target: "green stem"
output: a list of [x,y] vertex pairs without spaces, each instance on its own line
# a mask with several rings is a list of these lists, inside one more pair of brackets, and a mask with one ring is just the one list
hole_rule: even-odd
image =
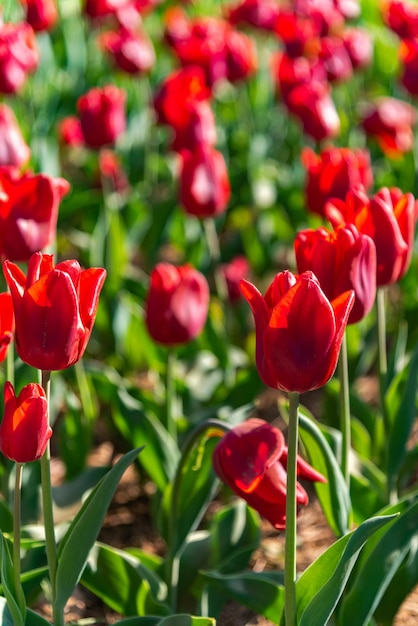
[[23,463],[16,463],[15,468],[15,479],[14,502],[13,535],[13,569],[14,583],[16,598],[20,607],[25,607],[25,599],[20,581],[21,571],[20,548],[20,535],[21,513],[21,489],[22,481]]
[[166,564],[167,580],[169,587],[170,606],[173,614],[176,613],[179,578],[179,566],[182,545],[177,545],[176,536],[176,529],[178,526],[178,506],[180,495],[184,467],[192,450],[203,432],[213,430],[224,433],[230,430],[230,427],[222,421],[215,419],[209,419],[197,426],[186,439],[182,453],[179,460],[172,486],[170,508],[170,515],[168,531],[168,552],[166,560]]
[[176,393],[174,375],[174,371],[176,356],[174,351],[170,348],[167,349],[167,354],[165,378],[166,404],[166,427],[168,432],[176,443],[177,441],[177,431],[176,422],[174,417],[174,413],[176,401]]
[[298,429],[298,418],[299,394],[294,392],[289,392],[289,416],[288,439],[287,477],[286,494],[286,519],[285,542],[285,612],[286,626],[296,626],[296,529],[297,507],[296,495],[297,475]]
[[213,273],[215,284],[217,294],[221,301],[226,301],[227,297],[227,287],[225,278],[220,272],[218,267],[221,257],[221,253],[218,235],[215,222],[212,218],[206,218],[203,222],[203,226],[209,252],[211,267]]
[[[46,550],[51,588],[52,602],[54,621],[54,626],[62,626],[64,623],[64,616],[59,612],[57,613],[55,609],[56,587],[56,575],[58,563],[54,524],[53,511],[52,489],[50,467],[50,445],[49,441],[40,462],[41,466],[41,484],[45,534]],[[48,404],[48,413],[50,406],[50,371],[42,371],[42,385],[46,393]]]
[[351,444],[351,421],[350,408],[349,385],[348,365],[347,342],[346,333],[344,333],[340,354],[339,363],[340,391],[340,424],[342,436],[342,444],[341,467],[344,478],[348,489],[350,489],[350,482],[349,459]]

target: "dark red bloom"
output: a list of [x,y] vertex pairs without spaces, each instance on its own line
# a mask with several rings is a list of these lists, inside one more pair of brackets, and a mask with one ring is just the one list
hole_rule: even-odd
[[129,188],[129,181],[126,173],[117,154],[109,149],[101,149],[99,155],[99,159],[98,159],[100,182],[103,187],[108,186],[108,191],[113,192],[115,191],[121,194],[127,192]]
[[39,459],[43,456],[48,442],[52,434],[52,430],[48,423],[48,404],[44,389],[39,384],[33,383],[26,385],[16,398],[13,386],[8,380],[4,387],[4,412],[3,419],[0,425],[0,450],[8,458],[18,463],[32,462]]
[[412,255],[417,215],[417,204],[411,193],[404,194],[399,188],[382,188],[369,199],[362,189],[358,188],[348,193],[345,201],[335,200],[328,203],[325,209],[325,214],[334,226],[346,223],[353,223],[360,232],[368,235],[375,241],[377,257],[377,273],[376,282],[377,286],[387,285],[398,281],[408,270]]
[[244,280],[241,283],[242,292],[251,307],[255,319],[256,335],[256,362],[259,375],[266,385],[285,391],[302,393],[325,385],[334,373],[337,363],[341,344],[350,312],[354,302],[354,291],[349,291],[330,302],[322,290],[316,277],[309,271],[295,277],[289,270],[277,275],[267,291],[264,297],[254,285]]
[[307,207],[312,212],[323,215],[326,202],[332,198],[344,199],[349,190],[358,185],[363,185],[367,191],[373,185],[373,175],[368,151],[360,149],[353,150],[346,148],[327,148],[318,155],[309,147],[302,151],[302,162],[307,171],[306,195]]
[[334,137],[339,134],[340,128],[340,120],[330,93],[330,89],[327,84],[316,82],[312,82],[295,87],[290,93],[286,100],[287,107],[292,114],[298,118],[302,125],[304,132],[319,142],[327,138]]
[[320,43],[319,58],[323,64],[327,74],[327,78],[329,82],[346,81],[353,75],[353,68],[347,48],[342,38],[338,36],[332,35],[332,36],[322,37]]
[[150,284],[146,304],[146,324],[150,335],[155,342],[168,346],[186,343],[193,339],[201,333],[207,318],[209,303],[209,289],[206,279],[199,271],[188,265],[178,267],[167,263],[159,263],[151,273]]
[[371,64],[373,56],[373,44],[369,32],[363,29],[362,28],[346,28],[342,34],[342,39],[349,56],[353,69],[363,69],[367,67]]
[[412,95],[418,95],[418,37],[413,39],[403,40],[400,45],[400,52],[399,50],[400,61],[403,68],[401,79],[401,81],[406,90]]
[[388,97],[384,97],[367,106],[363,112],[362,117],[362,125],[368,136],[374,138],[384,153],[390,157],[395,158],[412,149],[414,141],[413,131],[412,127],[416,119],[415,109],[409,104],[398,99]]
[[81,127],[85,142],[90,148],[100,148],[110,144],[114,144],[120,135],[125,131],[126,125],[126,118],[125,107],[126,95],[124,91],[113,85],[108,85],[100,88],[98,87],[92,89],[88,92],[80,97],[77,102],[77,109],[80,116]]
[[9,167],[0,167],[0,185],[3,192],[0,196],[0,258],[18,261],[27,261],[32,254],[45,248],[54,241],[56,234],[56,228],[60,201],[68,192],[70,188],[69,184],[65,179],[52,177],[48,175],[27,173],[21,175],[16,169]]
[[9,108],[6,104],[2,103],[0,106],[0,166],[14,166],[18,168],[24,166],[30,158],[31,152],[22,135],[15,116],[13,110]]
[[36,32],[47,31],[51,30],[54,27],[58,20],[58,12],[56,0],[21,0],[26,12],[26,20]]
[[[287,450],[281,431],[261,419],[251,418],[235,427],[225,434],[216,447],[213,454],[213,467],[219,478],[232,489],[234,493],[243,499],[264,517],[277,529],[284,529],[286,522],[286,512]],[[297,460],[297,477],[310,481],[327,482],[324,477],[298,455]],[[301,484],[297,481],[296,492],[297,507],[308,505],[308,495]]]
[[54,267],[52,255],[36,253],[29,260],[27,277],[19,267],[10,261],[4,261],[3,271],[13,299],[16,326],[15,337],[16,348],[19,356],[24,362],[38,369],[48,371],[65,369],[77,362],[83,355],[91,334],[97,311],[99,295],[105,279],[106,273],[104,269],[98,268],[82,270],[78,262],[74,260],[61,262]]
[[155,64],[155,52],[152,43],[144,31],[137,29],[134,31],[130,29],[121,27],[118,31],[109,31],[102,34],[99,40],[99,44],[112,56],[117,66],[124,71],[130,74],[139,74],[149,72]]
[[58,136],[61,142],[66,145],[71,146],[79,146],[84,145],[84,138],[79,118],[73,116],[69,116],[60,121],[58,128]]
[[175,129],[175,133],[172,145],[172,149],[179,152],[185,149],[193,152],[200,145],[215,146],[217,139],[216,127],[214,115],[208,100],[202,100],[200,101],[191,102],[188,106],[189,116],[185,126],[179,126]]
[[240,287],[240,283],[241,279],[246,279],[250,268],[248,260],[243,256],[237,256],[227,263],[220,265],[219,270],[223,276],[226,284],[229,301],[233,304],[242,299],[242,295]]
[[186,213],[202,218],[210,217],[218,215],[226,210],[230,196],[230,185],[226,166],[223,154],[208,145],[200,144],[191,152],[185,149],[182,153],[182,164],[180,176],[180,200]]
[[28,74],[32,73],[37,68],[39,60],[39,55],[34,31],[28,23],[13,24],[0,22],[0,93],[7,94],[11,94],[15,93],[21,89],[26,81]]
[[270,31],[274,31],[276,22],[280,12],[280,7],[277,0],[242,0],[231,6],[227,7],[225,12],[227,20],[232,24],[246,24],[262,30]]
[[347,291],[354,290],[355,296],[355,301],[348,320],[348,324],[356,323],[369,313],[375,300],[376,290],[376,250],[374,242],[369,236],[359,233],[356,227],[352,224],[347,224],[339,227],[331,233],[322,227],[315,230],[307,230],[301,231],[297,234],[294,244],[298,272],[312,271],[318,279],[322,289],[327,297],[331,301]]
[[303,56],[309,56],[316,53],[320,45],[320,40],[316,24],[310,16],[301,15],[297,13],[290,8],[281,8],[278,18],[276,22],[275,31],[277,35],[281,40],[289,57],[295,58]]
[[0,362],[5,360],[10,343],[12,342],[14,330],[14,319],[13,304],[11,296],[9,292],[0,293]]

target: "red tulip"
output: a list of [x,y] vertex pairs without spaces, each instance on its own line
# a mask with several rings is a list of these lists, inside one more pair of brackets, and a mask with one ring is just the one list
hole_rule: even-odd
[[309,84],[304,84],[294,88],[290,93],[286,100],[286,104],[289,111],[299,119],[302,124],[304,132],[313,138],[317,141],[321,141],[327,138],[334,137],[339,134],[340,128],[340,121],[333,101],[330,94],[330,88],[326,83],[313,82]]
[[348,320],[348,324],[356,323],[369,313],[374,303],[376,292],[376,250],[374,242],[369,236],[359,233],[356,227],[352,224],[338,227],[333,233],[322,227],[315,230],[305,230],[298,233],[294,243],[298,272],[312,271],[318,279],[322,289],[329,300],[333,300],[348,290],[354,290],[355,296],[355,301]]
[[[213,455],[213,468],[220,479],[272,524],[277,529],[284,529],[286,521],[286,509],[287,451],[281,431],[261,419],[251,418],[228,431],[216,446]],[[326,482],[326,479],[299,456],[297,456],[297,477],[311,481]],[[298,507],[308,504],[308,495],[301,484],[297,481],[296,497]]]
[[52,434],[52,430],[48,423],[48,404],[44,389],[39,384],[33,383],[26,385],[16,398],[13,385],[7,381],[4,387],[4,412],[3,419],[0,425],[0,450],[8,458],[18,463],[32,462],[39,459],[43,456],[48,442]]
[[146,323],[149,333],[154,341],[163,345],[169,346],[186,343],[199,335],[205,324],[208,312],[209,300],[209,288],[206,280],[202,274],[192,267],[188,265],[177,267],[167,263],[160,263],[152,271],[146,305]]
[[276,22],[275,31],[277,35],[283,43],[287,55],[292,58],[302,57],[310,52],[314,52],[319,46],[320,42],[316,25],[310,16],[304,16],[297,13],[289,7],[288,9],[282,8]]
[[253,40],[246,35],[231,28],[226,28],[225,32],[226,54],[226,78],[232,83],[248,78],[256,71],[258,63],[256,49]]
[[85,4],[84,9],[85,13],[91,18],[101,18],[107,15],[115,14],[118,10],[122,9],[131,4],[131,0],[85,0]]
[[0,362],[5,360],[10,343],[12,342],[14,330],[14,317],[12,297],[9,292],[0,293]]
[[418,95],[418,37],[411,39],[401,41],[399,54],[401,63],[403,66],[403,70],[401,78],[401,81],[406,90],[412,95]]
[[189,115],[185,126],[180,126],[175,129],[175,135],[171,146],[173,150],[181,152],[184,148],[192,152],[202,144],[209,146],[215,146],[217,138],[215,119],[211,106],[207,100],[193,101],[188,105]]
[[26,81],[28,74],[32,72],[37,68],[39,60],[39,55],[34,31],[30,25],[26,23],[15,24],[3,23],[0,22],[0,93],[7,94],[13,94],[20,90]]
[[16,349],[21,360],[38,369],[47,371],[67,369],[82,357],[91,334],[97,311],[99,294],[104,282],[106,274],[105,269],[97,268],[81,270],[79,263],[74,260],[61,262],[54,267],[52,255],[36,253],[29,260],[27,277],[19,267],[10,261],[4,261],[3,271],[13,299],[16,329],[15,334]]
[[26,20],[36,32],[47,31],[51,30],[55,25],[58,20],[58,11],[56,3],[56,0],[21,0],[22,3],[26,11]]
[[226,9],[226,17],[231,24],[246,24],[263,30],[274,31],[275,25],[280,12],[279,6],[276,0],[241,0],[241,1]]
[[373,45],[371,37],[368,31],[360,28],[347,28],[342,34],[342,40],[350,58],[351,63],[354,70],[359,69],[363,69],[367,67],[371,64],[373,56]]
[[412,149],[414,141],[414,137],[412,127],[416,119],[415,109],[407,103],[395,98],[385,97],[366,107],[362,115],[362,125],[367,135],[375,139],[384,153],[390,157],[395,158]]
[[377,258],[377,272],[376,283],[378,287],[396,282],[406,273],[412,257],[417,211],[417,204],[411,193],[404,194],[399,188],[382,188],[373,196],[369,199],[361,188],[348,193],[345,201],[337,200],[330,201],[325,208],[325,214],[334,226],[346,223],[354,223],[360,232],[370,236],[375,242]]
[[77,107],[80,117],[81,127],[86,144],[92,148],[100,148],[109,144],[114,144],[120,135],[125,131],[126,125],[126,120],[125,105],[126,95],[124,91],[112,85],[108,85],[103,87],[92,88],[90,91],[80,97],[77,102]]
[[3,193],[0,197],[0,258],[26,262],[33,253],[43,249],[54,241],[56,234],[56,227],[60,200],[68,193],[70,187],[68,182],[60,177],[56,179],[44,174],[20,173],[12,167],[2,167],[0,171],[0,183]]
[[222,264],[219,267],[220,272],[223,276],[226,284],[229,300],[233,305],[243,297],[240,289],[240,281],[248,276],[250,267],[247,259],[243,256],[237,256],[228,263]]
[[387,26],[402,39],[412,39],[418,36],[418,7],[414,3],[403,0],[386,0],[382,5],[383,18]]
[[328,81],[332,82],[341,81],[347,81],[353,75],[353,68],[347,48],[342,38],[338,36],[333,35],[321,38],[320,43],[319,57],[325,68]]
[[99,40],[99,44],[112,56],[117,66],[129,74],[139,74],[149,72],[155,64],[155,54],[153,46],[150,40],[144,31],[137,29],[133,31],[127,28],[121,28],[117,31],[110,31],[102,34]]
[[182,152],[182,165],[180,177],[180,197],[182,205],[186,213],[200,218],[204,218],[219,215],[226,210],[230,196],[230,185],[224,157],[221,153],[210,146],[201,144],[192,152],[186,150]]
[[30,158],[31,152],[22,135],[13,111],[4,103],[0,105],[0,166],[14,166],[19,168],[25,165]]
[[64,145],[71,146],[80,146],[84,144],[84,138],[83,133],[81,127],[81,122],[77,117],[73,116],[68,116],[61,120],[58,126],[58,136],[60,140]]
[[309,271],[295,277],[289,270],[277,275],[263,297],[256,287],[244,279],[241,283],[241,289],[253,312],[256,330],[256,362],[259,375],[266,385],[285,391],[301,393],[321,387],[328,382],[335,370],[342,340],[354,299],[354,291],[346,292],[330,302],[322,290],[316,277]]
[[351,188],[361,184],[368,190],[373,185],[373,176],[369,153],[365,150],[358,149],[354,150],[346,148],[327,148],[317,156],[312,149],[307,148],[302,151],[302,162],[307,170],[307,177],[306,192],[307,208],[313,212],[323,216],[326,202],[332,198],[345,199],[346,195]]

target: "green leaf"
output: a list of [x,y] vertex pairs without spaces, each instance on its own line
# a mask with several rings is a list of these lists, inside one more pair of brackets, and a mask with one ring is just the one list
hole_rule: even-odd
[[324,626],[332,614],[343,592],[350,574],[359,555],[361,549],[368,539],[376,531],[395,517],[394,515],[377,517],[368,520],[355,530],[338,540],[307,568],[296,583],[297,607],[297,622],[299,626]]
[[56,609],[61,612],[79,580],[86,563],[89,552],[97,538],[112,497],[123,474],[128,467],[136,458],[142,448],[138,448],[124,455],[112,469],[101,480],[86,500],[72,522],[59,546],[58,553],[58,564],[56,578]]
[[[0,626],[15,626],[15,622],[13,620],[11,612],[10,614],[9,606],[5,598],[0,597]],[[31,610],[27,610],[26,614],[26,618],[24,624],[26,626],[51,626],[50,622],[49,622]]]
[[186,614],[178,614],[162,619],[158,624],[158,626],[215,626],[216,622],[213,618],[203,617],[196,617]]
[[147,473],[157,486],[160,491],[164,490],[167,484],[174,476],[180,454],[176,444],[158,418],[144,407],[142,403],[131,395],[124,389],[119,389],[117,393],[116,404],[113,405],[113,416],[115,425],[130,444],[136,446],[142,445],[146,448],[140,458],[141,464]]
[[145,615],[149,614],[162,615],[168,615],[168,606],[163,604],[167,594],[166,586],[157,575],[146,567],[139,559],[128,553],[97,542],[90,553],[86,567],[83,572],[80,582],[97,596],[101,598],[110,608],[123,615]]
[[11,615],[12,615],[14,626],[24,626],[25,620],[26,607],[25,598],[23,594],[22,588],[19,583],[19,588],[15,590],[14,571],[13,563],[10,552],[8,542],[4,537],[2,532],[0,532],[0,545],[1,567],[1,578],[3,590],[8,606]]
[[299,413],[300,427],[300,436],[311,463],[327,479],[327,483],[315,483],[315,490],[327,520],[334,533],[338,536],[344,535],[348,531],[351,506],[350,499],[346,484],[339,465],[328,443],[313,419],[308,417],[302,408]]
[[416,405],[418,374],[418,349],[417,348],[411,360],[407,365],[402,372],[395,377],[386,394],[385,401],[389,418],[391,424],[390,433],[387,434],[388,447],[387,466],[387,472],[390,480],[397,475],[402,465],[406,452],[406,446],[416,415]]
[[257,614],[262,615],[271,620],[275,623],[279,623],[284,607],[284,598],[283,575],[278,572],[241,572],[233,574],[225,575],[215,571],[202,572],[202,576],[210,583],[214,585],[220,590],[239,603],[249,608]]
[[11,532],[13,528],[13,515],[6,501],[2,498],[0,498],[0,529],[4,532]]
[[[350,580],[348,593],[344,596],[339,613],[339,625],[344,626],[350,626],[354,624],[361,626],[367,625],[387,587],[416,541],[416,522],[418,518],[418,498],[388,526],[375,533],[375,534],[364,548]],[[407,503],[402,503],[391,507],[392,512],[406,507]],[[363,592],[367,587],[367,593]]]

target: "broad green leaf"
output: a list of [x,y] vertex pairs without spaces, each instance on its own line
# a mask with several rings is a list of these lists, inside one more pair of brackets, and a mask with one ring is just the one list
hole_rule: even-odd
[[2,586],[9,610],[13,618],[14,626],[24,626],[25,621],[26,605],[25,599],[21,585],[19,584],[17,590],[14,578],[14,569],[8,542],[0,531],[0,546],[1,568],[1,578]]
[[2,498],[0,498],[0,528],[2,532],[11,532],[13,528],[13,515],[5,500]]
[[150,570],[135,557],[121,550],[100,543],[96,543],[89,555],[86,567],[83,572],[80,582],[102,600],[115,611],[124,615],[145,615],[149,614],[162,615],[168,614],[168,607],[163,604],[167,594],[166,586],[155,573]]
[[386,482],[384,474],[371,462],[363,461],[358,460],[358,465],[359,473],[355,473],[351,474],[350,487],[354,523],[359,524],[376,514],[384,505],[386,501]]
[[414,354],[411,360],[405,367],[403,371],[395,377],[386,394],[385,401],[390,422],[390,431],[387,435],[388,446],[387,455],[387,469],[389,480],[397,475],[402,465],[406,452],[406,446],[416,415],[418,372],[418,348]]
[[[418,498],[406,509],[408,502],[404,502],[391,507],[391,511],[398,511],[402,514],[389,525],[376,532],[369,542],[364,548],[359,558],[349,583],[349,591],[343,598],[339,615],[339,625],[344,626],[350,626],[354,624],[361,626],[367,625],[392,578],[403,562],[406,556],[416,542],[418,511]],[[363,592],[367,587],[367,595]]]
[[327,483],[315,483],[315,490],[327,520],[332,530],[338,536],[344,535],[348,529],[351,505],[349,495],[345,481],[337,461],[329,445],[317,425],[300,410],[299,416],[300,424],[300,436],[311,463],[317,471],[321,472],[327,479]]
[[116,404],[113,408],[113,417],[115,425],[128,442],[132,445],[146,447],[141,455],[140,461],[146,472],[155,483],[160,491],[164,490],[167,484],[174,476],[179,456],[177,445],[157,417],[149,411],[145,410],[143,404],[124,389],[119,389],[117,393]]
[[239,603],[249,608],[257,614],[262,615],[271,620],[275,623],[279,623],[284,607],[284,598],[283,575],[278,572],[241,572],[233,574],[225,575],[215,571],[201,572],[204,579],[221,590],[225,594]]
[[377,517],[368,520],[355,530],[341,538],[331,546],[305,570],[296,583],[297,605],[297,622],[299,626],[324,626],[332,614],[343,592],[361,549],[368,539],[375,532],[395,517],[394,515]]
[[159,622],[158,626],[215,626],[216,622],[213,618],[203,617],[196,617],[186,614],[179,614],[164,618]]
[[[10,612],[9,607],[5,598],[0,597],[0,626],[15,626],[12,616]],[[31,610],[27,610],[26,614],[26,618],[24,624],[26,626],[51,626],[50,622],[49,622]]]
[[56,576],[56,609],[62,611],[81,576],[90,550],[93,546],[101,529],[106,513],[118,484],[123,474],[128,467],[136,458],[142,448],[138,448],[124,455],[112,469],[101,480],[85,501],[72,522],[59,546],[58,553],[58,564]]
[[75,478],[56,487],[53,487],[52,491],[54,503],[60,508],[64,508],[73,505],[81,500],[84,493],[89,490],[92,489],[107,472],[110,468],[102,467],[90,467],[83,471]]

